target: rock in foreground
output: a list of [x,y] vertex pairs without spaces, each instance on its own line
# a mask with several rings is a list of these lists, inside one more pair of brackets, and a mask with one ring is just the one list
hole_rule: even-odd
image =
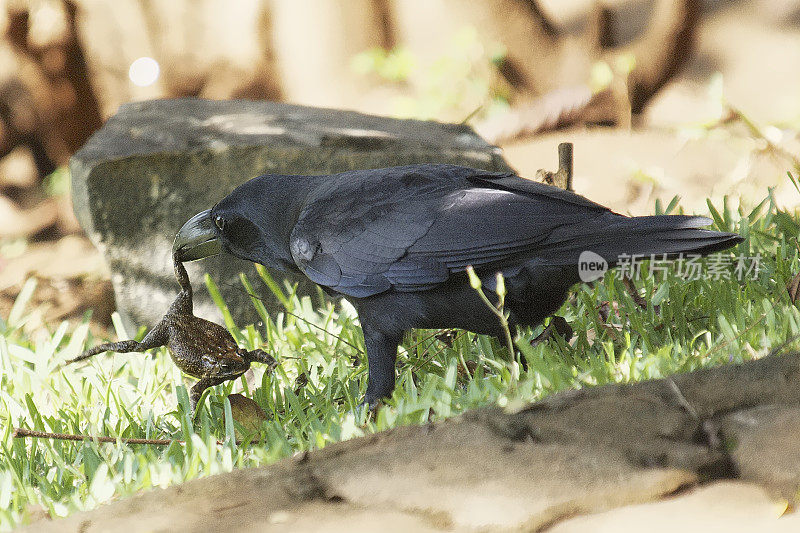
[[800,487],[796,445],[800,440],[800,357],[797,353],[631,385],[613,385],[559,394],[511,414],[495,408],[474,411],[454,419],[419,427],[405,427],[337,444],[263,468],[237,471],[150,492],[61,520],[37,522],[28,531],[108,531],[112,532],[225,530],[230,531],[541,531],[672,531],[704,529],[718,531],[800,531],[800,514],[781,515]]

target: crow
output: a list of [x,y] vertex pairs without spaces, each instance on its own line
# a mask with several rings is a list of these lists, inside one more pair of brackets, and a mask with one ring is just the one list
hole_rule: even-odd
[[472,266],[490,300],[497,302],[497,272],[505,279],[505,308],[510,326],[535,326],[554,313],[566,300],[570,287],[582,280],[578,261],[584,251],[613,267],[626,255],[673,257],[683,254],[706,254],[731,247],[742,240],[738,234],[701,229],[711,223],[708,218],[682,215],[630,217],[621,215],[572,192],[522,178],[516,175],[443,164],[421,164],[314,176],[264,174],[245,182],[211,208],[190,218],[176,234],[173,250],[181,261],[191,261],[223,252],[281,271],[303,274],[330,294],[347,298],[357,310],[364,336],[368,363],[368,384],[364,402],[372,406],[394,391],[397,348],[405,333],[414,328],[457,328],[502,338],[504,331],[498,318],[470,285],[466,267]]

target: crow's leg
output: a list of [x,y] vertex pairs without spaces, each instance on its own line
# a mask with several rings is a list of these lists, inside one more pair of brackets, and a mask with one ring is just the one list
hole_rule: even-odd
[[73,359],[68,360],[63,364],[68,364],[84,360],[100,353],[111,351],[120,353],[137,352],[143,352],[149,349],[166,345],[168,340],[166,329],[159,324],[148,333],[141,342],[130,340],[102,344],[85,351]]
[[368,363],[368,384],[366,393],[363,403],[375,408],[378,401],[392,394],[395,384],[395,363],[398,347],[403,334],[395,335],[389,335],[367,325],[362,325],[365,341]]
[[205,377],[199,380],[190,390],[191,411],[194,412],[197,404],[205,389],[222,383],[231,378]]

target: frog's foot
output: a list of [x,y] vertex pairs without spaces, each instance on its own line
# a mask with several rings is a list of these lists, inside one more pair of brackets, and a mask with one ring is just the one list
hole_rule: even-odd
[[203,393],[207,388],[220,384],[229,379],[230,378],[210,377],[203,377],[191,388],[190,393],[191,408],[194,413],[197,404]]
[[267,371],[272,371],[277,365],[277,361],[270,355],[264,351],[260,349],[256,349],[251,351],[247,352],[250,360],[254,362],[258,362],[267,365]]

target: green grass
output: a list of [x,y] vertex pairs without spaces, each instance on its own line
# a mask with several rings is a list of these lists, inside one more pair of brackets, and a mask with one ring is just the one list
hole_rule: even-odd
[[[8,529],[27,520],[26,508],[32,503],[59,517],[140,491],[240,468],[268,464],[294,453],[397,426],[444,419],[473,408],[490,405],[512,406],[535,400],[564,389],[656,378],[674,373],[761,357],[800,334],[800,314],[784,288],[800,268],[798,252],[799,217],[779,211],[770,197],[753,214],[709,205],[717,228],[739,231],[746,240],[723,257],[761,256],[759,276],[740,283],[730,265],[731,279],[685,281],[672,268],[664,280],[643,279],[635,282],[649,302],[646,309],[639,308],[612,271],[596,284],[578,286],[560,311],[577,333],[571,344],[557,337],[531,348],[530,341],[543,327],[519,332],[514,342],[529,368],[513,383],[504,342],[461,331],[447,337],[420,330],[407,339],[398,358],[398,386],[392,399],[370,420],[356,408],[367,386],[364,347],[355,312],[346,304],[329,305],[320,298],[301,297],[270,279],[243,280],[245,287],[277,291],[286,311],[269,317],[258,299],[252,301],[262,315],[262,326],[236,327],[226,312],[226,323],[240,342],[250,348],[262,346],[281,362],[272,376],[255,364],[255,379],[249,386],[240,379],[209,390],[193,420],[188,414],[187,386],[163,348],[153,355],[121,354],[94,357],[88,363],[57,369],[59,364],[102,339],[89,338],[86,323],[71,330],[65,322],[33,340],[24,328],[34,281],[29,281],[6,321],[0,321],[0,417],[4,423],[0,461],[0,527]],[[272,418],[262,426],[259,442],[239,446],[233,440],[226,394],[241,386]],[[59,433],[186,440],[166,446],[11,438],[14,426]],[[604,301],[616,302],[618,310],[604,323],[597,308]],[[117,338],[130,338],[116,319]],[[308,384],[297,386],[298,376],[305,376]],[[207,287],[214,296],[216,286],[207,279]]]

